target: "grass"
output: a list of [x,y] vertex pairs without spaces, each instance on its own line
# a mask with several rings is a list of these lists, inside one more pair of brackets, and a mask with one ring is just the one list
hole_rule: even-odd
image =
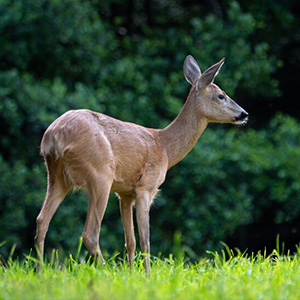
[[36,274],[36,260],[30,255],[21,261],[9,259],[7,267],[0,267],[0,299],[107,299],[111,300],[124,299],[187,299],[300,299],[300,251],[292,256],[288,255],[280,255],[276,249],[268,256],[264,253],[250,256],[237,250],[231,250],[225,245],[224,250],[219,253],[210,253],[211,259],[205,258],[196,263],[185,262],[181,259],[174,259],[171,254],[168,259],[159,259],[152,256],[152,265],[150,275],[145,276],[141,255],[136,258],[134,267],[131,271],[127,264],[122,260],[111,259],[105,266],[96,266],[89,262],[79,262],[71,256],[62,263],[58,262],[57,252],[53,252],[49,262],[44,264],[42,272]]

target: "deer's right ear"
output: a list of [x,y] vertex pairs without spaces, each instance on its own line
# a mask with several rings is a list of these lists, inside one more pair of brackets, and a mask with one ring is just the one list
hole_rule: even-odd
[[224,58],[219,61],[219,62],[215,64],[205,71],[201,77],[200,81],[199,82],[200,87],[204,88],[213,82],[220,69],[224,63],[225,58]]
[[192,85],[199,79],[201,75],[201,71],[195,59],[190,55],[188,55],[185,60],[184,63],[184,75],[186,80]]

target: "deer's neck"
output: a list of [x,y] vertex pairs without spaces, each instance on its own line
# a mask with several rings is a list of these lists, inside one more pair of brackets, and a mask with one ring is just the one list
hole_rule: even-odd
[[169,169],[176,164],[186,156],[192,149],[196,143],[207,126],[208,120],[200,114],[197,111],[196,107],[198,99],[196,101],[194,90],[192,89],[181,111],[174,121],[168,126],[160,132],[162,143],[167,152],[168,157],[169,161]]

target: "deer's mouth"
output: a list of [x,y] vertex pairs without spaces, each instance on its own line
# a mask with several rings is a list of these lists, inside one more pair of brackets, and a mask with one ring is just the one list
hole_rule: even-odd
[[242,120],[238,120],[233,123],[236,125],[246,125],[246,124],[248,121],[248,117],[247,117]]

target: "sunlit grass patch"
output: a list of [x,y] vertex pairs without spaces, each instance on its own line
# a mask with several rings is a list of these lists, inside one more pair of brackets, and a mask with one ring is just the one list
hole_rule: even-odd
[[80,258],[78,252],[75,258],[71,256],[61,262],[57,251],[53,251],[49,260],[45,262],[40,273],[36,272],[36,259],[30,254],[22,260],[13,260],[11,256],[7,261],[8,267],[0,266],[0,299],[153,299],[300,299],[300,248],[294,255],[286,255],[280,254],[278,249],[273,251],[269,256],[265,253],[250,254],[242,253],[238,250],[233,250],[224,245],[224,249],[218,253],[210,252],[210,258],[203,258],[193,263],[183,258],[175,258],[171,255],[163,259],[151,257],[151,271],[149,277],[145,274],[143,264],[142,255],[137,256],[131,270],[124,259],[113,258],[104,265],[95,265],[90,259],[84,260]]

